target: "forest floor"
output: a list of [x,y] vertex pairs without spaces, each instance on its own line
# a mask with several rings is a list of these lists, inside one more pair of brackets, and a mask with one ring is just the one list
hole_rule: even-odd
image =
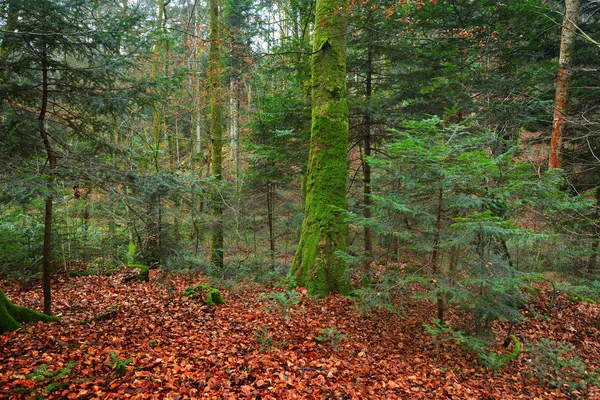
[[[600,389],[591,385],[569,393],[567,389],[544,386],[534,377],[528,349],[543,337],[573,344],[578,355],[591,371],[600,368],[600,332],[598,328],[598,305],[570,302],[561,294],[556,300],[551,319],[530,319],[516,326],[514,332],[523,345],[523,350],[516,359],[497,371],[489,371],[451,341],[435,342],[422,326],[436,315],[431,302],[405,298],[403,317],[382,309],[363,316],[353,300],[336,295],[319,300],[309,297],[304,289],[297,289],[300,303],[291,307],[285,318],[275,304],[258,295],[274,289],[254,283],[240,284],[222,292],[227,304],[210,308],[201,302],[181,295],[186,287],[207,280],[198,275],[164,275],[151,270],[151,282],[123,282],[125,275],[74,277],[56,276],[53,288],[54,313],[62,317],[62,322],[26,324],[26,329],[0,335],[0,398],[142,398],[369,399],[515,399],[600,398]],[[14,303],[40,309],[42,304],[40,285],[26,288],[7,281],[0,281],[0,286]],[[529,309],[544,314],[549,302],[547,288]],[[502,346],[508,326],[497,325],[497,353],[508,353]],[[81,323],[109,310],[115,311],[103,320]],[[451,324],[459,324],[459,316],[451,313]],[[325,342],[326,328],[331,340]]]

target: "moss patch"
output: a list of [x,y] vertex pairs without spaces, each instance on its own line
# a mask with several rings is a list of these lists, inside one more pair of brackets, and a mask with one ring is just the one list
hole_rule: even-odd
[[594,300],[590,298],[585,297],[577,294],[571,294],[566,297],[569,301],[577,303],[585,302],[591,304],[596,304],[598,303]]
[[21,327],[20,323],[41,321],[46,322],[56,321],[60,320],[58,317],[52,316],[37,312],[28,308],[14,305],[5,295],[0,289],[0,334],[9,331],[13,331]]
[[202,299],[208,306],[212,307],[215,305],[219,305],[226,304],[219,290],[213,287],[207,285],[199,284],[194,286],[189,286],[184,290],[183,295],[189,298],[196,299]]
[[353,288],[346,274],[346,264],[336,253],[346,251],[347,224],[345,216],[346,198],[348,127],[348,114],[346,80],[346,37],[345,33],[348,21],[344,11],[347,4],[344,0],[317,0],[312,63],[312,115],[311,138],[306,184],[305,208],[301,236],[290,272],[295,277],[298,284],[306,287],[311,294],[323,297],[332,292],[350,293]]
[[501,357],[502,364],[506,364],[510,362],[516,358],[520,352],[521,346],[519,341],[515,335],[511,334],[510,336],[509,334],[509,339],[513,342],[514,346],[513,350],[512,352]]

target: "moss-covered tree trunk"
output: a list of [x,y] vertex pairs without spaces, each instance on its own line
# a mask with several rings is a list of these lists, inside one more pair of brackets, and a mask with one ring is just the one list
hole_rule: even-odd
[[45,321],[46,322],[59,320],[59,318],[40,313],[25,307],[16,306],[11,302],[8,299],[1,289],[0,291],[0,334],[6,332],[15,330],[21,327],[20,323],[27,322]]
[[223,179],[222,162],[223,133],[222,131],[221,78],[222,72],[220,67],[221,47],[219,20],[218,0],[210,0],[210,44],[208,66],[208,71],[210,86],[210,103],[211,101],[210,114],[211,160],[211,171],[213,179],[213,187],[212,191],[211,204],[214,220],[211,249],[211,263],[218,269],[222,269],[223,265],[224,251],[223,212],[223,202],[221,198],[221,183]]
[[346,9],[348,4],[346,0],[317,0],[312,62],[312,118],[311,139],[306,184],[306,196],[304,216],[300,240],[291,269],[299,284],[307,287],[310,293],[323,296],[330,292],[350,293],[352,287],[346,275],[346,265],[335,253],[346,249],[347,223],[345,218],[347,169],[346,158],[348,139],[348,114],[346,80],[346,31],[348,22]]

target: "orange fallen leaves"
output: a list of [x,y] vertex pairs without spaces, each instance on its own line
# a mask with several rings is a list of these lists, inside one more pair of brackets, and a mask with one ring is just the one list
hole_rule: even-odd
[[[28,332],[16,331],[0,336],[0,398],[25,398],[42,395],[48,398],[247,398],[280,399],[366,398],[374,399],[414,398],[501,399],[534,398],[568,398],[564,393],[542,387],[531,376],[526,352],[498,373],[487,371],[478,365],[474,357],[449,344],[436,344],[423,331],[421,324],[435,315],[432,305],[424,301],[405,299],[407,317],[402,319],[383,310],[363,317],[351,301],[340,296],[333,296],[317,301],[308,297],[304,289],[298,290],[302,303],[292,309],[290,318],[284,321],[277,312],[264,312],[257,296],[266,289],[253,285],[236,288],[235,294],[224,292],[228,304],[213,310],[178,295],[191,281],[197,282],[201,276],[168,276],[168,281],[176,290],[172,297],[159,282],[122,284],[119,275],[108,277],[56,278],[56,310],[64,316],[61,323],[28,324]],[[585,351],[580,355],[590,368],[597,368],[600,357],[600,335],[594,324],[599,314],[595,306],[573,304],[560,298],[556,300],[557,316],[552,320],[530,319],[515,332],[523,342],[550,335],[556,340],[569,341]],[[1,282],[8,296],[20,304],[39,309],[42,301],[39,291],[23,289]],[[70,361],[76,362],[72,372],[55,380],[35,381],[28,376],[44,363],[54,372],[67,366]],[[320,328],[334,327],[347,337],[337,349],[316,340]],[[95,315],[115,304],[121,304],[118,318],[82,325],[78,322]],[[121,361],[132,360],[120,376],[106,363],[112,350]],[[261,349],[255,335],[263,327],[268,327],[267,332],[273,343],[269,349]],[[544,302],[530,306],[544,312]],[[596,388],[590,388],[590,397],[599,394]],[[55,382],[59,388],[46,391]]]

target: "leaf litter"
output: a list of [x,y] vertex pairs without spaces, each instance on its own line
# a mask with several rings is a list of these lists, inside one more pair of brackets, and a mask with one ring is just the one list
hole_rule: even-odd
[[[308,296],[305,289],[296,289],[300,302],[291,307],[285,319],[277,309],[266,306],[263,294],[272,289],[250,282],[238,284],[229,291],[223,290],[226,305],[211,307],[181,295],[186,287],[206,279],[199,275],[172,275],[153,271],[151,282],[123,283],[124,274],[76,277],[56,276],[53,289],[54,313],[62,317],[61,322],[27,324],[26,329],[0,335],[0,398],[23,399],[38,397],[60,399],[91,398],[114,399],[189,399],[200,398],[225,399],[529,399],[600,398],[600,391],[594,386],[572,391],[542,385],[533,374],[527,349],[513,361],[498,371],[489,371],[477,363],[476,356],[464,352],[456,344],[435,342],[421,326],[435,315],[434,306],[424,300],[404,299],[406,315],[400,316],[384,309],[363,316],[353,300],[335,294],[319,301]],[[573,344],[579,356],[592,371],[600,367],[600,335],[598,329],[598,309],[596,305],[570,302],[560,295],[556,300],[552,319],[526,319],[514,332],[522,343],[535,343],[542,337]],[[42,291],[34,287],[25,288],[0,280],[7,296],[16,304],[41,309]],[[541,295],[529,308],[542,312],[546,306]],[[319,337],[329,331],[337,342],[334,347]],[[93,320],[94,316],[117,309],[106,318]],[[44,368],[48,372],[39,379],[31,379]],[[459,313],[450,316],[458,321]],[[498,324],[497,331],[507,328]]]

